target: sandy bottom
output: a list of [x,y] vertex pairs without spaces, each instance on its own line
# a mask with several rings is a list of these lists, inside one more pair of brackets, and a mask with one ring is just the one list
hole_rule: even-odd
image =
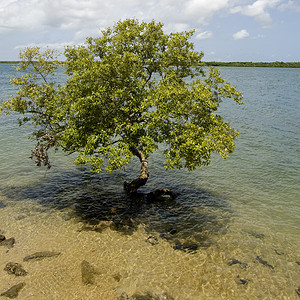
[[[122,294],[131,296],[135,294],[143,295],[150,294],[154,296],[140,299],[191,299],[299,299],[296,290],[300,285],[299,246],[271,233],[263,237],[247,230],[241,229],[242,224],[231,224],[226,234],[219,236],[216,243],[208,248],[187,252],[175,250],[170,243],[153,233],[152,243],[149,242],[149,235],[141,225],[131,236],[115,231],[103,224],[102,231],[85,230],[84,224],[73,219],[67,218],[68,213],[60,211],[48,211],[28,201],[6,206],[0,209],[0,229],[7,238],[14,237],[16,241],[13,248],[0,247],[0,294],[19,282],[26,282],[25,287],[19,292],[18,299],[61,299],[102,300],[118,299]],[[23,257],[39,251],[60,251],[61,255],[41,260],[23,261]],[[17,276],[9,274],[3,270],[8,262],[21,263],[24,269],[28,272],[27,276]],[[81,266],[84,260],[94,267],[93,284],[83,284]],[[247,264],[247,266],[238,264],[228,265],[228,261],[233,258]],[[257,260],[258,255],[275,269],[264,265]],[[244,285],[239,279],[248,280]]]

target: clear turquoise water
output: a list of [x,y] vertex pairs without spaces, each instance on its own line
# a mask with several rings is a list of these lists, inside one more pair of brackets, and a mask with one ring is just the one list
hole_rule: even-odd
[[[300,284],[300,266],[295,263],[300,260],[300,86],[300,69],[254,68],[229,68],[221,68],[222,76],[244,93],[244,107],[225,101],[220,108],[221,113],[240,133],[236,146],[236,150],[226,161],[214,156],[210,166],[191,172],[183,170],[165,171],[162,166],[162,157],[159,151],[150,158],[150,177],[144,191],[150,191],[159,187],[166,187],[181,193],[175,202],[155,205],[144,204],[141,199],[129,200],[122,189],[123,181],[135,176],[139,168],[137,162],[132,162],[126,172],[121,171],[111,174],[92,174],[85,168],[72,165],[72,157],[57,153],[52,154],[53,167],[49,171],[35,167],[29,156],[33,144],[26,138],[30,131],[30,127],[21,129],[17,126],[15,114],[0,116],[0,211],[28,204],[39,207],[43,213],[64,213],[66,222],[71,219],[77,223],[95,224],[106,219],[114,222],[113,229],[122,234],[129,235],[134,233],[140,225],[144,226],[146,234],[156,235],[172,247],[180,244],[187,246],[197,244],[197,254],[205,252],[220,269],[216,271],[215,266],[206,270],[206,274],[237,274],[225,263],[228,259],[234,257],[248,261],[254,266],[243,275],[251,277],[254,283],[241,291],[238,285],[231,286],[221,280],[212,283],[218,288],[220,299],[286,299],[297,299],[296,289]],[[15,91],[7,81],[13,72],[10,64],[0,64],[0,98],[5,98]],[[186,290],[194,289],[194,293],[186,294],[182,299],[216,299],[216,294],[212,289],[204,290],[203,286],[195,285]],[[271,276],[268,269],[254,262],[257,255],[262,256],[275,266],[276,274]],[[177,290],[168,288],[171,294]]]

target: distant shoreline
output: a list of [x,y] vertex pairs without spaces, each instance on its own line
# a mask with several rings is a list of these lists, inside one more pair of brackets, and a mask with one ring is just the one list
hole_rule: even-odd
[[264,67],[283,68],[300,68],[300,62],[277,62],[279,61],[273,62],[218,62],[212,61],[210,62],[204,62],[206,66],[216,66],[221,67],[219,66],[230,67]]
[[[300,68],[300,62],[278,62],[280,61],[272,62],[221,62],[212,61],[208,62],[203,62],[205,66],[226,67],[264,67],[283,68]],[[18,61],[0,61],[0,64],[8,63],[11,64],[17,64],[20,62]]]

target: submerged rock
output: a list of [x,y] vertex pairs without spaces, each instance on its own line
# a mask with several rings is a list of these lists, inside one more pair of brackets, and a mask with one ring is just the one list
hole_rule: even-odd
[[175,244],[173,247],[174,250],[184,250],[184,246],[183,245],[179,243],[180,244]]
[[0,241],[0,246],[5,246],[9,248],[12,248],[13,247],[15,243],[15,239],[13,238],[6,239],[4,236],[4,240]]
[[57,256],[61,254],[61,252],[54,252],[48,251],[44,251],[42,252],[37,252],[33,254],[26,256],[23,260],[23,261],[36,260],[43,260],[41,259]]
[[130,297],[125,293],[123,293],[119,296],[117,300],[174,300],[174,298],[168,294],[163,292],[161,295],[155,295],[149,292],[148,291],[145,295],[137,294],[135,294]]
[[296,288],[296,292],[300,298],[300,285],[297,290]]
[[284,253],[284,252],[278,249],[274,249],[274,252],[278,255],[283,255]]
[[116,273],[111,276],[115,279],[113,280],[116,280],[117,282],[121,282],[120,281],[122,277],[120,273]]
[[246,231],[248,234],[256,238],[260,239],[264,239],[265,237],[265,235],[261,233],[258,233],[254,231],[248,230],[250,231]]
[[96,275],[100,273],[99,270],[88,262],[84,260],[83,260],[81,264],[81,266],[82,280],[83,284],[87,285],[91,284],[95,284],[95,280],[94,275]]
[[241,276],[238,275],[235,280],[236,282],[236,283],[245,285],[249,283],[251,281],[248,279],[243,279],[239,277]]
[[174,251],[175,250],[179,250],[190,253],[191,254],[193,254],[197,253],[198,247],[199,249],[199,244],[190,244],[184,245],[179,243],[173,246]]
[[268,267],[273,270],[274,270],[274,266],[270,265],[267,261],[263,260],[260,256],[257,256],[256,260],[257,260],[262,264],[267,267]]
[[158,239],[154,236],[149,236],[146,240],[146,242],[150,243],[151,245],[155,245],[159,244],[159,243]]
[[4,269],[4,271],[9,272],[7,273],[12,274],[18,276],[26,276],[28,273],[23,268],[21,264],[17,263],[10,262],[8,263],[7,263]]
[[246,264],[248,263],[244,263],[236,259],[231,259],[226,263],[230,266],[237,264],[241,267],[241,268],[246,269],[248,265]]
[[0,296],[4,296],[12,299],[17,297],[20,291],[25,285],[25,283],[24,282],[13,286],[8,290],[0,295]]

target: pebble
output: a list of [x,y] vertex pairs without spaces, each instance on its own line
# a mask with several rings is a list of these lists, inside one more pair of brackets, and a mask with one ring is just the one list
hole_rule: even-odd
[[236,282],[236,283],[245,285],[249,283],[250,280],[248,279],[243,279],[239,277],[241,276],[238,275],[235,280]]

